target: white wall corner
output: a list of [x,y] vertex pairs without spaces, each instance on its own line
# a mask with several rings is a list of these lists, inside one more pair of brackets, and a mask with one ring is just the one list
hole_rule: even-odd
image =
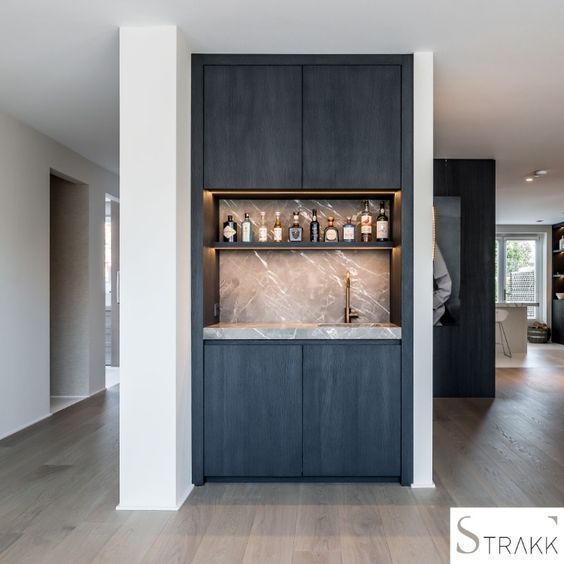
[[191,471],[190,266],[189,262],[190,200],[190,126],[190,55],[184,39],[176,26],[120,27],[120,65],[121,257],[120,480],[120,509],[133,508],[141,510],[175,510],[181,505],[191,490]]
[[434,151],[433,116],[433,52],[415,52],[414,57],[414,310],[414,465],[413,487],[433,487],[433,327],[432,306],[433,280],[432,247],[433,166]]

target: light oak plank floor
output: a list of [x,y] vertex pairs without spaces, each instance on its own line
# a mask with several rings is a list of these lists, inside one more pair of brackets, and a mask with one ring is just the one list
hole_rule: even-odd
[[179,512],[118,512],[114,509],[118,499],[118,387],[56,413],[51,418],[0,442],[0,561],[14,563],[136,562],[253,563],[448,563],[448,522],[450,506],[564,506],[564,368],[498,368],[497,400],[447,399],[435,400],[435,490],[414,490],[390,484],[210,484],[197,488]]

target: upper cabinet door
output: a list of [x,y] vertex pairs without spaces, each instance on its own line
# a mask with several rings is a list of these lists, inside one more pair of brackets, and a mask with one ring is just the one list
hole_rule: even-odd
[[205,66],[204,73],[204,187],[209,188],[301,188],[302,111],[302,70],[300,66],[250,65],[227,66]]
[[401,188],[401,67],[394,65],[358,65],[328,66],[303,66],[303,187],[308,188]]

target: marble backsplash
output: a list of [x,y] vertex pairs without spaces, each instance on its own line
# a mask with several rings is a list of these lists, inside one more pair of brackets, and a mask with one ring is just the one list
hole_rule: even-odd
[[335,250],[325,251],[298,250],[284,251],[250,251],[220,252],[220,321],[229,323],[274,322],[330,323],[344,321],[345,285],[345,274],[347,270],[351,272],[351,307],[360,313],[359,322],[386,323],[390,320],[389,280],[390,276],[390,251],[339,251]]
[[[241,234],[241,223],[244,218],[244,214],[248,211],[253,226],[255,241],[258,236],[258,228],[260,221],[260,212],[264,210],[267,225],[269,229],[269,240],[273,240],[273,229],[276,211],[281,211],[281,222],[284,229],[284,240],[287,241],[287,229],[293,222],[293,211],[300,211],[300,223],[304,231],[304,240],[309,240],[309,226],[311,219],[312,208],[317,209],[318,221],[322,232],[327,224],[327,217],[332,215],[335,219],[335,225],[339,231],[339,235],[342,236],[342,226],[346,221],[346,217],[351,217],[354,223],[358,225],[363,208],[361,200],[327,200],[321,199],[311,200],[301,199],[286,200],[234,199],[220,199],[219,204],[219,221],[218,232],[222,232],[224,222],[230,213],[238,225],[239,241]],[[370,209],[373,215],[374,226],[380,207],[380,202],[384,200],[387,215],[391,220],[389,200],[370,199]]]

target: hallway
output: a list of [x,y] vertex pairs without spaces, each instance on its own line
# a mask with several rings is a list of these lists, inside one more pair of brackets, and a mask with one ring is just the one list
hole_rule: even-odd
[[118,512],[118,386],[53,415],[49,419],[0,442],[0,562],[8,562],[254,562],[334,563],[367,562],[448,562],[449,506],[558,506],[564,504],[564,370],[555,368],[498,368],[497,400],[435,399],[435,490],[414,490],[386,484],[210,484],[197,488],[179,512]]

